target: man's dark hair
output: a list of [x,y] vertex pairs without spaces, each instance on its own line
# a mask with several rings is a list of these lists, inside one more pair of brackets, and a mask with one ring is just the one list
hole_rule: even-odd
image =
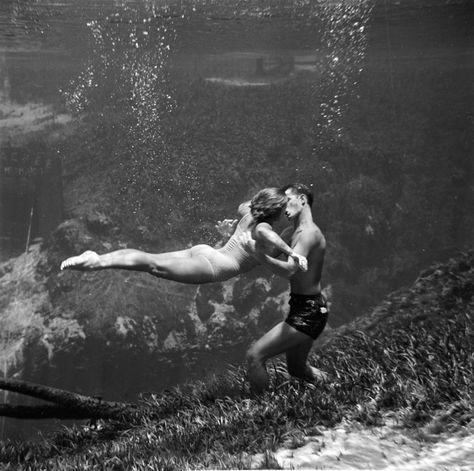
[[307,185],[300,183],[292,183],[282,187],[282,191],[290,190],[294,193],[298,194],[302,194],[306,196],[307,200],[309,206],[312,207],[313,201],[313,194],[311,190]]

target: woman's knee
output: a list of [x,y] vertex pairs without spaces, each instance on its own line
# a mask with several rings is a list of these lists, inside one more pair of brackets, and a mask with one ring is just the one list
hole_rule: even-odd
[[155,276],[162,278],[167,277],[171,271],[172,265],[171,260],[159,259],[155,257],[151,256],[143,260],[145,265],[150,273]]

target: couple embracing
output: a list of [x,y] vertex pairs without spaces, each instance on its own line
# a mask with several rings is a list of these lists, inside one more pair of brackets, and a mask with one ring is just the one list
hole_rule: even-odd
[[[61,269],[71,269],[84,271],[108,269],[112,268],[145,271],[157,277],[184,283],[199,284],[222,281],[248,271],[258,265],[262,265],[278,276],[288,278],[290,285],[289,313],[285,321],[279,323],[252,345],[247,353],[249,381],[253,392],[262,392],[268,385],[269,379],[265,364],[268,359],[285,352],[288,370],[291,375],[313,382],[323,379],[322,373],[307,363],[307,358],[313,342],[325,328],[328,315],[326,301],[321,292],[321,278],[326,244],[323,234],[314,222],[312,214],[313,194],[305,184],[294,183],[281,188],[266,188],[258,192],[251,201],[240,205],[238,210],[240,219],[235,221],[225,220],[220,225],[230,227],[233,232],[225,245],[218,249],[202,244],[181,251],[154,254],[132,249],[123,249],[100,255],[91,251],[66,259],[61,265]],[[284,214],[292,225],[283,231],[281,236],[273,231],[273,225]]]

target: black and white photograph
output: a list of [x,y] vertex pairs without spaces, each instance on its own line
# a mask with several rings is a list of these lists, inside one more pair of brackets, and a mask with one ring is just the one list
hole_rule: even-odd
[[474,469],[474,8],[473,0],[0,0],[0,470],[106,471],[287,470],[467,471]]

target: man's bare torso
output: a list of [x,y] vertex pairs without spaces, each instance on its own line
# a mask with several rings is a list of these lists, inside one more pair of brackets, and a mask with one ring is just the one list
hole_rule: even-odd
[[288,228],[282,233],[282,237],[293,249],[301,241],[300,239],[304,240],[304,246],[307,252],[300,254],[307,257],[308,263],[308,270],[305,272],[299,270],[290,278],[291,292],[297,294],[312,295],[321,293],[321,280],[326,244],[325,238],[320,229],[314,223],[297,226],[295,230]]

